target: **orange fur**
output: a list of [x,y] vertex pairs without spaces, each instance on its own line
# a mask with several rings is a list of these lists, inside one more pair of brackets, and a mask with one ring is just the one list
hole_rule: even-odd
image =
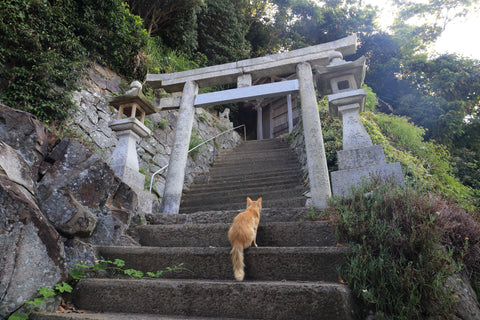
[[228,237],[232,246],[232,250],[231,251],[234,274],[236,280],[241,281],[244,279],[244,263],[243,250],[253,245],[253,246],[257,247],[256,241],[256,237],[258,225],[260,219],[260,215],[262,198],[258,198],[257,201],[253,201],[247,196],[247,207],[245,211],[238,214],[234,219],[228,233]]

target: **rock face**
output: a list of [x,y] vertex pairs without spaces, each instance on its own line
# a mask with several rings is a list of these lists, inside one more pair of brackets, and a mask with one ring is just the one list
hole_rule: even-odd
[[84,238],[88,237],[88,242],[95,244],[115,244],[119,242],[129,224],[137,204],[136,194],[117,177],[109,166],[96,154],[74,140],[67,139],[60,142],[53,150],[45,160],[51,165],[42,178],[38,183],[38,195],[40,207],[48,218],[63,235],[69,238],[76,236]]
[[26,116],[24,112],[12,109],[4,105],[0,104],[0,140],[4,142],[16,150],[25,160],[32,171],[32,178],[35,180],[42,162],[48,152],[49,138],[47,131],[40,121],[37,120],[30,116]]
[[24,301],[32,299],[40,287],[44,286],[51,287],[63,279],[65,275],[65,256],[63,243],[59,235],[40,210],[37,204],[35,182],[32,178],[32,171],[24,158],[16,151],[0,140],[0,252],[2,252],[0,259],[0,318],[6,316],[21,306]]
[[132,217],[136,213],[137,195],[115,175],[113,171],[101,157],[78,142],[69,139],[61,140],[49,133],[43,125],[29,114],[0,105],[0,253],[0,319],[7,316],[22,306],[24,302],[33,299],[41,286],[52,287],[66,278],[67,270],[80,262],[91,264],[98,258],[93,245],[100,244],[136,244],[126,233]]

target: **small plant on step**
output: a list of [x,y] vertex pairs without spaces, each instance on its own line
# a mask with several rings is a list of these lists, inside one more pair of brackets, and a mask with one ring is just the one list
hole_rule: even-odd
[[25,302],[24,312],[15,312],[9,316],[8,320],[27,320],[32,312],[36,311],[36,308],[47,302],[47,299],[66,293],[71,293],[74,287],[78,281],[86,277],[98,275],[100,272],[109,270],[116,274],[122,274],[134,279],[161,278],[164,274],[186,269],[183,268],[184,263],[181,263],[175,266],[152,272],[145,272],[130,268],[125,268],[125,261],[121,259],[115,259],[113,260],[97,260],[95,264],[90,266],[81,263],[79,264],[75,264],[78,268],[72,269],[69,273],[72,279],[71,281],[57,284],[54,288],[42,287],[38,290],[38,296],[32,300]]
[[320,220],[328,220],[328,213],[327,215],[326,211],[321,211],[317,208],[315,206],[311,206],[313,207],[310,207],[304,216],[305,219],[313,221]]
[[96,275],[103,271],[110,271],[117,275],[125,275],[131,278],[135,279],[156,278],[160,278],[166,273],[170,273],[176,271],[183,270],[183,263],[172,267],[168,267],[163,270],[159,270],[154,272],[143,272],[135,269],[129,268],[125,268],[125,261],[120,259],[116,259],[112,260],[97,260],[93,266],[88,266],[84,264],[75,264],[78,268],[71,270],[70,274],[74,280],[79,280],[87,276],[92,275]]

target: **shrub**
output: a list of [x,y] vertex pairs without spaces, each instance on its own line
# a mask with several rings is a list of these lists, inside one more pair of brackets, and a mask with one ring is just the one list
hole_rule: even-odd
[[379,144],[383,146],[387,162],[400,162],[407,180],[428,191],[432,191],[448,199],[452,199],[465,209],[474,211],[477,208],[479,199],[475,197],[476,193],[469,187],[464,185],[454,176],[452,160],[445,146],[429,141],[424,141],[423,137],[425,133],[423,129],[409,122],[408,118],[378,113],[365,112],[361,116],[362,121],[374,144]]
[[76,89],[87,64],[87,58],[111,67],[129,78],[143,75],[142,60],[139,53],[146,43],[147,35],[142,28],[140,19],[130,14],[125,4],[120,0],[95,1],[91,0],[80,1],[68,0],[5,0],[0,2],[0,55],[0,96],[1,102],[15,108],[30,112],[45,122],[66,119],[74,105],[71,100],[69,93]]
[[350,246],[351,254],[340,270],[341,276],[350,286],[357,300],[361,315],[366,316],[371,309],[389,319],[422,319],[430,317],[449,319],[454,305],[454,297],[444,285],[445,279],[455,271],[455,265],[450,254],[439,246],[440,232],[434,222],[443,203],[435,198],[409,187],[401,188],[394,182],[372,178],[372,182],[361,186],[348,197],[334,199],[326,210],[336,229],[338,238]]

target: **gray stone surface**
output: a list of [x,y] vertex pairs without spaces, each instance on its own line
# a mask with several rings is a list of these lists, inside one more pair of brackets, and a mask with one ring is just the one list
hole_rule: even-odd
[[194,106],[194,101],[198,91],[198,85],[192,81],[187,81],[185,85],[180,105],[178,120],[175,130],[175,140],[170,157],[165,188],[161,205],[161,212],[175,214],[179,212],[180,205],[185,175],[185,168],[187,164],[189,145],[191,137],[195,111]]
[[386,179],[391,178],[403,185],[403,175],[400,164],[400,163],[383,164],[371,166],[359,167],[358,168],[342,170],[331,172],[332,188],[333,194],[337,196],[345,196],[349,194],[351,190],[351,188],[359,185],[367,179],[369,179],[373,176],[378,177],[382,177]]
[[65,255],[62,241],[58,233],[49,223],[38,207],[35,197],[35,190],[31,173],[28,165],[21,155],[0,140],[0,253],[0,310],[0,318],[5,317],[23,305],[24,302],[35,297],[38,289],[43,286],[51,287],[64,278],[65,274]]
[[331,192],[322,131],[315,91],[314,88],[312,70],[310,64],[306,63],[300,63],[297,67],[297,73],[299,82],[302,114],[302,119],[304,131],[306,155],[307,155],[307,166],[309,174],[310,190],[313,205],[320,208],[326,207],[328,199],[331,197]]
[[341,150],[337,152],[338,160],[338,165],[340,170],[350,169],[374,165],[385,164],[386,162],[384,151],[382,145],[373,145],[373,146],[362,148],[357,149]]
[[4,105],[0,104],[0,140],[9,145],[20,153],[23,158],[28,164],[33,173],[32,177],[35,181],[41,164],[48,151],[49,140],[50,136],[44,126],[37,120],[26,113],[21,111],[12,109]]
[[446,286],[453,289],[456,297],[459,297],[455,300],[457,301],[456,307],[455,314],[459,319],[464,320],[473,320],[480,319],[480,305],[476,298],[476,294],[469,282],[468,277],[464,274],[459,274],[448,277],[446,281]]
[[238,317],[260,319],[292,320],[297,319],[305,320],[321,318],[327,320],[351,320],[353,307],[348,288],[342,285],[329,283],[303,282],[265,282],[261,281],[236,283],[232,281],[159,280],[126,280],[88,279],[80,282],[75,291],[75,299],[79,308],[100,312],[107,312],[111,311],[143,313],[147,310],[152,313],[165,314],[207,316]]
[[[36,320],[218,320],[218,318],[202,317],[178,316],[166,316],[154,314],[148,314],[144,313],[140,314],[128,313],[112,313],[106,312],[99,313],[85,312],[83,313],[68,313],[64,314],[54,313],[36,313],[31,315],[29,319]],[[232,318],[228,318],[222,317],[223,320],[245,320],[247,319]]]
[[47,160],[51,165],[38,184],[38,196],[41,209],[51,222],[60,230],[68,236],[89,236],[88,241],[95,244],[117,243],[128,227],[132,216],[135,212],[137,203],[137,195],[115,175],[113,171],[97,154],[92,152],[76,141],[67,139],[59,143],[49,156]]
[[[337,267],[344,262],[349,249],[345,247],[261,247],[259,243],[259,248],[250,248],[244,251],[246,280],[265,280],[320,281],[334,282],[338,280]],[[125,261],[125,267],[146,272],[177,266],[183,263],[182,269],[164,276],[168,278],[185,279],[233,279],[232,265],[230,253],[231,247],[143,247],[109,247],[99,247],[99,254],[107,259],[113,260],[117,258]]]
[[[136,227],[135,231],[141,245],[146,246],[175,247],[205,247],[214,246],[229,247],[230,245],[227,235],[230,223],[214,223],[212,224],[187,224],[165,225],[147,225]],[[257,242],[259,246],[280,247],[309,246],[327,246],[336,245],[336,240],[332,230],[327,221],[307,222],[299,222],[278,222],[260,223],[257,234]]]
[[268,76],[278,76],[295,73],[297,64],[304,62],[308,62],[314,65],[324,65],[328,63],[332,52],[337,51],[347,56],[355,53],[357,44],[357,36],[354,34],[342,39],[300,49],[245,60],[180,72],[165,74],[147,74],[147,82],[154,88],[163,88],[169,92],[177,92],[182,90],[184,84],[188,81],[196,81],[200,87],[205,87],[236,82],[238,77],[246,74],[250,74],[253,80]]

